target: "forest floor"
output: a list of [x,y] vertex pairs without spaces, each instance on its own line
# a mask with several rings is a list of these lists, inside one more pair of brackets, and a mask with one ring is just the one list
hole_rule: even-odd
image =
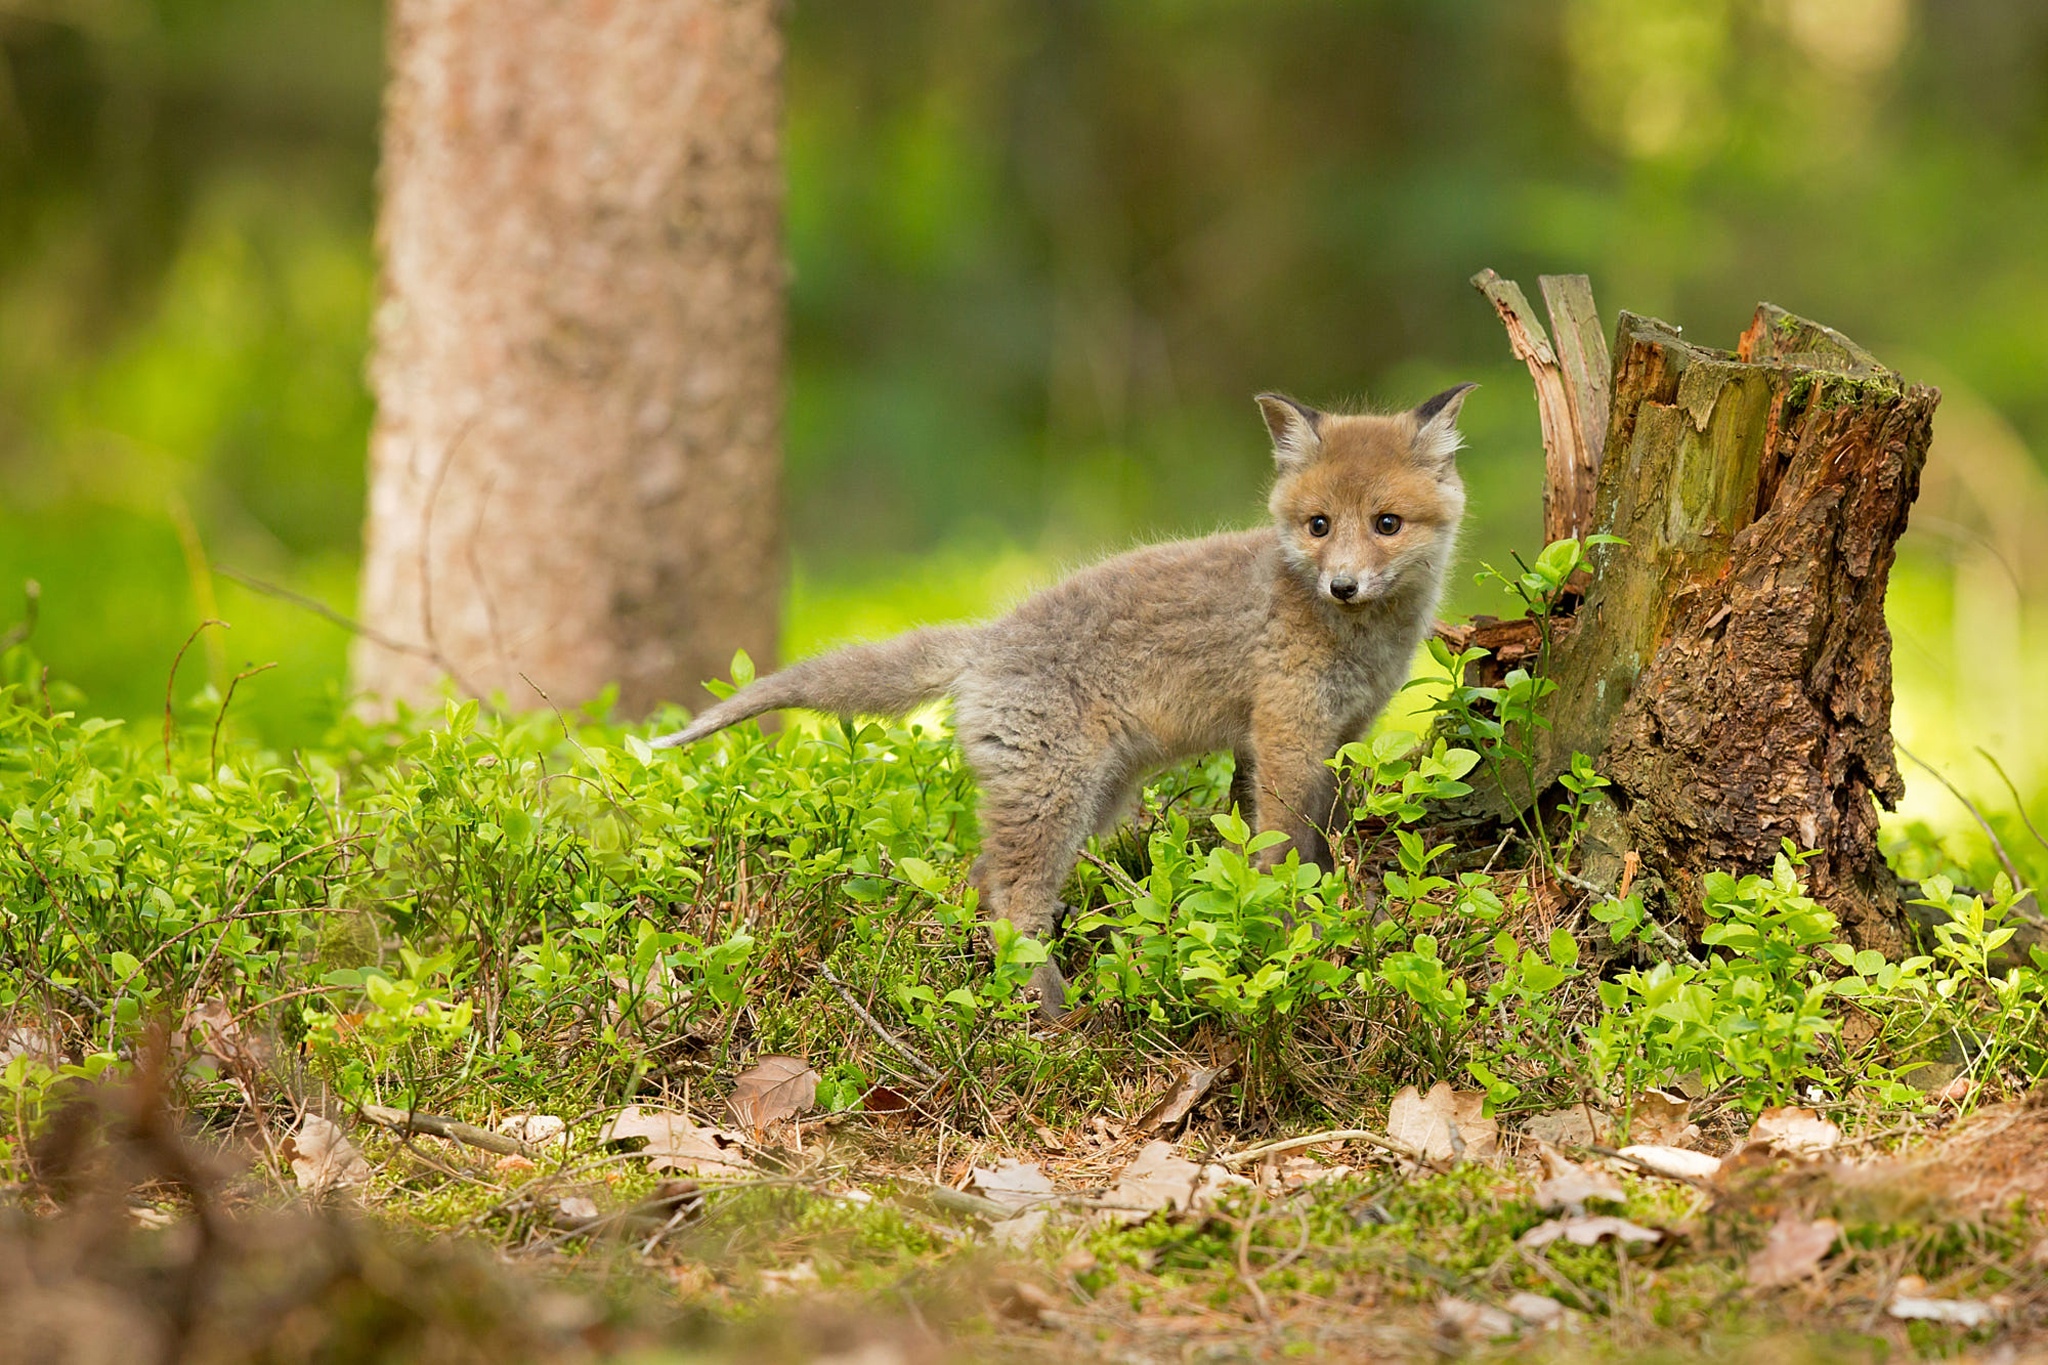
[[[1895,961],[1841,943],[1788,853],[1769,874],[1710,878],[1689,944],[1672,937],[1620,858],[1600,859],[1597,797],[1476,850],[1437,840],[1430,823],[1481,756],[1389,733],[1339,763],[1352,815],[1334,872],[1258,862],[1259,838],[1227,811],[1228,761],[1180,768],[1149,788],[1134,829],[1091,847],[1066,895],[1080,912],[1051,948],[980,924],[970,887],[973,786],[942,730],[920,725],[738,733],[675,757],[587,716],[493,714],[472,704],[391,724],[352,722],[319,749],[278,756],[235,741],[225,699],[201,692],[145,738],[74,714],[18,655],[0,707],[0,1361],[1161,1361],[1529,1356],[1567,1360],[2048,1359],[2048,953],[2016,888],[1958,892],[1922,849],[1902,849],[1939,919],[1922,951]],[[1076,1007],[1046,1025],[1019,989],[1048,950],[1064,965]]]
[[[1663,1143],[1604,1157],[1561,1130],[1547,1155],[1532,1136],[1475,1128],[1465,1153],[1413,1162],[1366,1141],[1326,1141],[1248,1162],[1227,1118],[1198,1110],[1179,1135],[1155,1138],[1102,1114],[1062,1131],[1035,1124],[962,1134],[915,1111],[775,1122],[751,1139],[728,1128],[675,1126],[636,1152],[600,1143],[589,1126],[514,1156],[358,1119],[328,1132],[190,1139],[137,1082],[74,1105],[40,1150],[41,1179],[0,1231],[1,1360],[131,1360],[135,1341],[182,1332],[181,1360],[343,1360],[1182,1361],[1492,1357],[1574,1360],[2048,1360],[2048,1095],[1853,1140],[1812,1111],[1767,1113],[1756,1132],[1708,1115],[1681,1170]],[[1428,1103],[1392,1117],[1427,1142]]]

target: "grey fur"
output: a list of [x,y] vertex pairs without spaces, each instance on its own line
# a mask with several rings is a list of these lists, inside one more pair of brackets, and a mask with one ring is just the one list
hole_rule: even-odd
[[[1234,793],[1260,828],[1285,831],[1304,858],[1330,864],[1325,829],[1336,790],[1325,760],[1368,725],[1403,681],[1436,607],[1463,507],[1462,487],[1449,459],[1462,389],[1432,400],[1427,413],[1361,417],[1328,415],[1262,394],[1280,470],[1269,527],[1143,547],[1081,571],[986,626],[928,629],[810,659],[750,684],[656,745],[684,745],[767,710],[795,706],[838,713],[895,715],[945,695],[954,699],[954,730],[980,782],[983,851],[972,872],[985,914],[1039,937],[1054,925],[1060,889],[1087,837],[1115,826],[1148,773],[1187,756],[1230,749],[1239,763]],[[1417,528],[1406,540],[1375,539],[1373,518],[1391,508]],[[1047,1012],[1058,1012],[1062,984],[1051,966],[1040,978]],[[1336,600],[1332,578],[1366,585],[1356,600]],[[1312,535],[1307,507],[1326,529]]]

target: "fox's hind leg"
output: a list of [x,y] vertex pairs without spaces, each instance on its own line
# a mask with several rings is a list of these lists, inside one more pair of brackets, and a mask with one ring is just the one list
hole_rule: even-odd
[[[1021,747],[962,727],[962,739],[982,785],[979,812],[983,848],[971,875],[979,894],[984,919],[1007,919],[1021,932],[1045,942],[1051,936],[1061,909],[1059,895],[1087,838],[1122,794],[1098,754],[1078,746],[1036,744]],[[1055,1019],[1065,1009],[1065,982],[1055,963],[1048,959],[1031,978],[1042,1016]]]

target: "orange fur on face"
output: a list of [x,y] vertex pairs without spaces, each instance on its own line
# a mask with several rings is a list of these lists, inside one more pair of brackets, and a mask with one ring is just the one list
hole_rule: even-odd
[[[1434,575],[1447,560],[1464,507],[1463,491],[1448,456],[1408,412],[1390,416],[1316,414],[1298,459],[1284,460],[1269,503],[1290,565],[1331,605],[1355,609],[1383,598],[1418,573]],[[1342,598],[1331,588],[1352,583],[1353,595]]]

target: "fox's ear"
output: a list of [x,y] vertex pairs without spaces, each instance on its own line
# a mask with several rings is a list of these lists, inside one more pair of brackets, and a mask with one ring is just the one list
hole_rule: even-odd
[[1418,456],[1434,464],[1447,465],[1464,442],[1456,426],[1456,420],[1466,396],[1477,384],[1466,382],[1440,393],[1418,405],[1411,413],[1416,425],[1414,448]]
[[1304,468],[1321,454],[1319,430],[1322,414],[1316,410],[1277,393],[1261,393],[1256,399],[1272,438],[1275,461],[1282,472],[1290,472]]

